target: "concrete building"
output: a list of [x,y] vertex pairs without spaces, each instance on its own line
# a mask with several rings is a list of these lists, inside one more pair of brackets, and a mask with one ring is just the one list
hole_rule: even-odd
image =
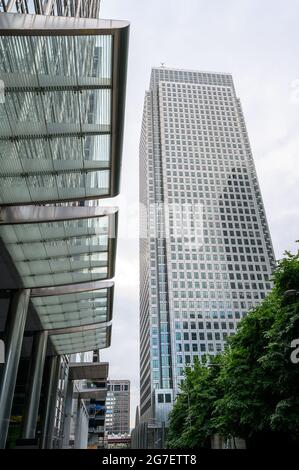
[[90,447],[97,448],[103,446],[104,436],[104,427],[106,406],[107,386],[107,381],[109,368],[109,364],[100,362],[99,357],[99,351],[89,352],[71,355],[70,370],[64,412],[63,442],[62,448],[85,448]]
[[114,380],[108,379],[108,391],[106,401],[106,411],[105,430],[108,435],[130,435],[130,380]]
[[[0,448],[28,445],[45,448],[61,447],[68,438],[65,426],[73,391],[73,381],[97,379],[103,364],[83,364],[75,379],[73,375],[76,367],[70,361],[70,355],[109,347],[111,340],[113,298],[117,226],[117,209],[107,209],[93,201],[118,195],[121,167],[129,26],[127,22],[99,20],[100,0],[81,1],[43,0],[0,0],[0,7],[0,315],[0,338],[5,344],[5,362],[0,372]],[[77,428],[86,429],[86,398],[91,399],[91,390],[77,390]],[[77,432],[77,447],[83,445]]]
[[140,382],[140,424],[161,427],[167,418],[179,388],[185,366],[192,363],[195,357],[215,354],[223,349],[227,337],[235,333],[238,322],[265,297],[271,288],[270,277],[276,263],[242,109],[230,74],[179,70],[161,67],[152,69],[149,91],[145,95],[140,146],[140,200],[141,204],[140,279]]

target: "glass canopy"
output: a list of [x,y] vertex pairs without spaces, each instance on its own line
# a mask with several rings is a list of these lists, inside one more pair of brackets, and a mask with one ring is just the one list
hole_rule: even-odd
[[55,37],[26,37],[8,36],[0,37],[0,77],[6,87],[5,103],[0,104],[0,204],[16,204],[63,200],[80,199],[108,196],[110,192],[111,144],[112,60],[112,36],[73,37],[69,36]]
[[[0,99],[0,237],[19,275],[17,282],[20,288],[31,289],[31,304],[38,314],[42,327],[48,330],[57,354],[68,354],[106,347],[110,345],[113,288],[101,281],[114,277],[117,216],[115,211],[98,207],[89,207],[85,200],[116,196],[119,190],[124,122],[129,26],[127,22],[95,19],[101,1],[79,2],[50,1],[34,3],[37,15],[30,15],[33,2],[4,0],[1,7],[10,14],[2,13],[0,4],[0,87],[6,92]],[[99,283],[101,287],[89,287]]]
[[31,301],[38,315],[44,329],[47,330],[76,327],[109,322],[112,316],[111,305],[112,289],[105,289],[52,296],[32,297]]
[[96,349],[100,349],[108,347],[110,344],[111,327],[98,328],[88,331],[74,333],[70,333],[55,335],[51,335],[51,339],[56,350],[58,354],[69,354],[81,352],[90,351]]
[[8,14],[0,14],[0,80],[4,83],[5,99],[0,101],[0,205],[15,205],[58,202],[102,198],[118,195],[123,130],[128,24],[121,22],[107,22],[94,19],[70,18]]
[[115,249],[113,245],[114,241],[113,235],[116,214],[106,216],[68,220],[48,221],[36,223],[23,223],[0,225],[0,235],[19,273],[25,288],[42,287],[72,284],[97,280],[101,280],[113,277]]

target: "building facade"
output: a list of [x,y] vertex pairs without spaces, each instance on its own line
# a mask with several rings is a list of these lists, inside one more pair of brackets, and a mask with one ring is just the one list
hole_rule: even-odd
[[[91,400],[105,404],[108,364],[93,362],[74,364],[69,360],[72,355],[107,348],[111,343],[117,227],[117,209],[105,208],[102,199],[119,195],[123,135],[129,26],[128,22],[99,19],[100,0],[81,1],[69,0],[0,0],[0,320],[0,340],[4,341],[5,361],[0,371],[0,448],[26,446],[57,448],[70,445],[72,402],[76,400],[75,447],[86,446],[89,417],[86,404]],[[91,426],[94,434],[103,435],[104,421],[102,417]],[[86,380],[87,387],[80,386]]]
[[113,380],[109,379],[107,387],[108,389],[106,401],[106,409],[105,430],[108,435],[126,435],[130,434],[130,380]]
[[162,67],[152,69],[149,91],[145,95],[140,146],[140,239],[140,421],[160,426],[165,422],[179,388],[185,366],[193,363],[195,356],[201,360],[204,355],[213,355],[222,350],[228,336],[234,334],[238,323],[253,307],[260,303],[272,287],[270,277],[276,262],[240,101],[235,90],[232,76],[228,74],[179,70]]

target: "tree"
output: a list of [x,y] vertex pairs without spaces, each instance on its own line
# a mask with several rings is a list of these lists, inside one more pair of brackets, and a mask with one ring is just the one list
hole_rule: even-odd
[[225,352],[211,359],[208,365],[196,362],[193,368],[188,368],[178,397],[170,416],[168,442],[170,447],[203,447],[208,445],[209,437],[217,433],[225,437],[238,436],[252,443],[259,435],[268,436],[273,440],[277,434],[280,440],[299,442],[299,366],[290,361],[292,339],[299,338],[299,298],[294,295],[286,297],[285,291],[299,291],[299,251],[296,255],[286,252],[283,260],[279,262],[273,277],[274,287],[272,291],[262,303],[248,314],[240,323],[236,334],[229,339]]
[[214,421],[210,419],[214,402],[220,397],[220,391],[216,379],[219,373],[222,357],[220,356],[211,357],[202,364],[197,360],[195,360],[193,367],[185,369],[185,378],[181,386],[181,390],[170,416],[167,445],[172,448],[185,448],[210,447],[210,437],[215,431]]
[[257,432],[265,432],[270,430],[270,423],[269,418],[276,399],[272,386],[272,382],[263,369],[259,361],[265,352],[267,344],[267,334],[273,323],[277,313],[278,301],[275,293],[273,291],[260,306],[250,313],[241,323],[236,335],[231,338],[225,351],[223,363],[218,380],[223,391],[222,397],[215,402],[213,415],[217,427],[218,433],[224,436],[236,436],[247,439]]
[[[299,338],[299,298],[296,294],[299,290],[299,251],[295,256],[286,251],[286,256],[279,264],[277,269],[274,274],[274,281],[276,293],[280,300],[280,304],[272,326],[269,330],[267,336],[267,344],[264,355],[260,359],[260,364],[265,373],[268,377],[277,400],[269,418],[271,431],[283,433],[290,435],[293,440],[299,441],[299,366],[290,360],[291,352],[291,344],[294,339]],[[296,295],[288,297],[284,294],[288,291],[294,291]]]

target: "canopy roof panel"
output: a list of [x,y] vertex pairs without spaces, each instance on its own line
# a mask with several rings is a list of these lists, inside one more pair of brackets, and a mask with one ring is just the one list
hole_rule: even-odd
[[70,354],[94,350],[109,347],[111,338],[111,326],[106,326],[104,327],[100,327],[92,330],[73,333],[60,334],[56,335],[51,335],[51,339],[54,346],[58,354]]
[[33,297],[31,301],[38,315],[42,325],[45,330],[49,330],[78,327],[95,324],[108,323],[112,317],[112,297],[113,287],[98,290],[53,296]]
[[99,281],[73,285],[66,285],[55,287],[37,288],[31,289],[31,304],[39,316],[42,327],[47,330],[54,348],[57,354],[67,354],[76,353],[105,348],[110,345],[111,337],[111,324],[113,308],[113,297],[114,283],[111,281]]
[[16,205],[101,198],[118,194],[122,147],[126,75],[128,24],[120,22],[108,22],[92,19],[81,19],[0,13],[0,77],[5,87],[5,100],[0,105],[0,205]]
[[[106,216],[104,210],[94,207],[55,207],[51,213],[51,208],[38,208],[38,223],[33,222],[34,218],[28,209],[22,217],[22,208],[18,208],[20,216],[15,219],[9,216],[7,211],[2,210],[2,223],[0,220],[0,235],[19,273],[25,288],[44,287],[79,283],[107,279],[113,277],[114,271],[117,213],[113,211]],[[48,217],[54,211],[58,219]],[[34,215],[36,210],[32,209]]]
[[0,91],[5,90],[4,100],[0,98],[0,237],[20,276],[18,287],[31,288],[31,302],[39,317],[43,328],[47,329],[57,354],[68,354],[104,348],[110,346],[113,287],[102,281],[114,276],[117,216],[116,211],[90,207],[60,207],[63,202],[74,202],[116,196],[119,191],[124,121],[129,23],[89,18],[98,15],[100,1],[96,0],[90,2],[53,0],[34,3],[35,11],[31,11],[33,3],[25,0],[15,1],[0,1]]
[[112,85],[112,63],[113,41],[112,35],[101,35],[92,36],[5,36],[0,39],[5,53],[1,61],[1,73],[9,90],[33,90],[37,92],[43,90],[70,89],[78,92],[78,87],[91,87],[110,89]]

